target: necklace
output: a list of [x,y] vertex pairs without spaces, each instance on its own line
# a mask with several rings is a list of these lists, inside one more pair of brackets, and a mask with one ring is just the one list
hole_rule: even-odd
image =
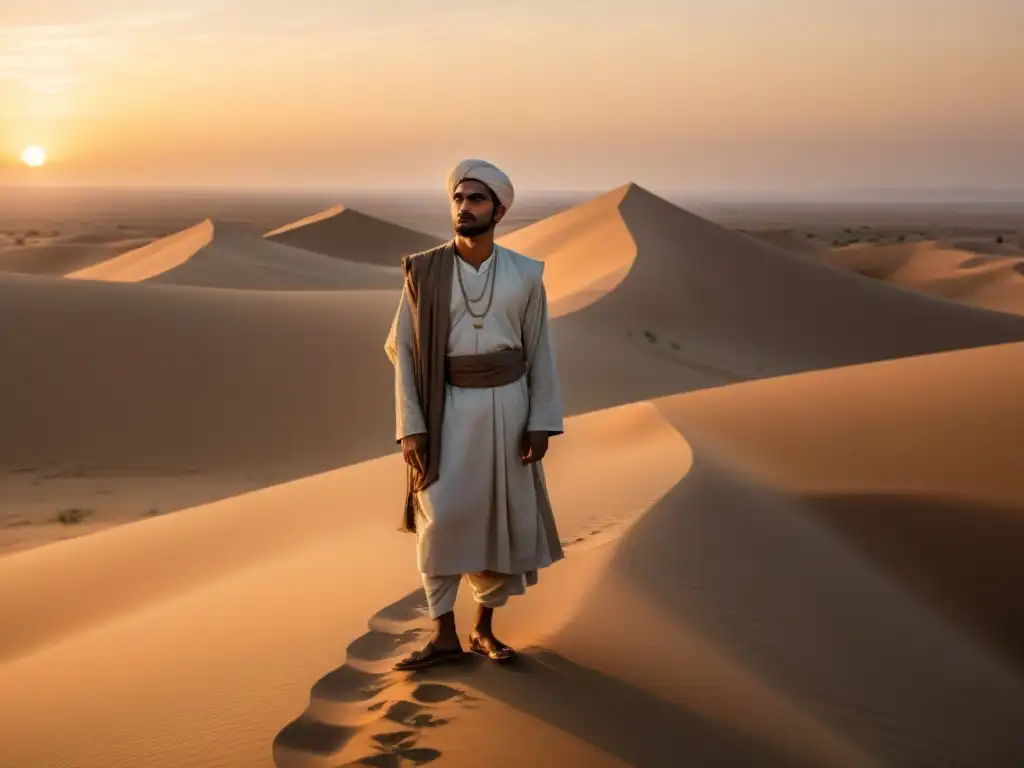
[[495,250],[492,257],[493,261],[489,269],[489,273],[485,281],[484,288],[480,296],[476,301],[480,301],[488,287],[487,283],[490,282],[490,293],[488,299],[487,304],[482,313],[478,314],[474,312],[464,283],[461,266],[457,265],[458,269],[457,273],[460,290],[465,302],[467,311],[472,317],[478,321],[473,323],[473,327],[477,330],[483,329],[483,320],[490,310],[493,301],[494,293],[494,287],[496,283],[497,257],[498,252]]
[[[468,302],[476,303],[481,301],[488,287],[491,276],[491,270],[488,270],[484,285],[479,296],[475,298],[467,297],[464,290],[463,295],[466,296]],[[462,278],[462,269],[461,265],[462,259],[458,258],[460,272],[459,277]]]

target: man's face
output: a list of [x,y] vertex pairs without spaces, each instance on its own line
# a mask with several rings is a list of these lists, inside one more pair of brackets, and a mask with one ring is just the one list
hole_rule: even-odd
[[483,235],[494,227],[505,213],[504,207],[494,202],[490,189],[483,183],[472,180],[467,180],[460,183],[453,193],[451,204],[451,214],[456,234],[468,237]]

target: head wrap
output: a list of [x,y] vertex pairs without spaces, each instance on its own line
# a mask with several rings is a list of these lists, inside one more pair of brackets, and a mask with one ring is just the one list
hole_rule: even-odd
[[468,159],[462,161],[449,172],[447,182],[449,197],[453,196],[456,189],[461,182],[467,180],[474,180],[483,183],[493,191],[501,205],[507,210],[511,208],[514,198],[514,188],[508,176],[494,165],[486,161],[475,159]]

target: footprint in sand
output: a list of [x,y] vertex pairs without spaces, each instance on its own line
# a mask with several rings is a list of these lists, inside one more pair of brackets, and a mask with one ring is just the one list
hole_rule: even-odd
[[433,749],[417,747],[418,734],[413,731],[398,731],[390,733],[378,734],[373,737],[376,753],[347,764],[345,766],[377,766],[381,768],[397,768],[407,762],[417,765],[425,765],[441,757],[441,753]]
[[424,711],[426,708],[420,704],[404,700],[400,700],[393,703],[388,707],[384,717],[399,724],[419,728],[432,728],[441,726],[447,723],[447,719],[437,717],[429,712]]
[[424,679],[432,670],[409,673],[393,672],[391,666],[410,644],[421,639],[427,631],[425,597],[421,589],[378,612],[368,621],[369,631],[349,643],[345,664],[324,676],[312,687],[309,705],[304,713],[280,732],[272,745],[275,762],[277,766],[310,765],[310,757],[328,758],[338,754],[364,751],[366,755],[344,765],[398,766],[427,764],[439,758],[442,753],[419,743],[432,730],[450,723],[453,707],[468,708],[474,699],[458,688]]
[[589,518],[583,522],[582,528],[587,532],[560,540],[562,547],[583,548],[588,548],[592,546],[599,546],[614,538],[615,532],[627,526],[635,516],[631,514],[621,514],[615,515]]
[[424,628],[411,628],[399,633],[391,633],[372,630],[353,641],[348,648],[348,657],[365,661],[379,661],[393,657],[400,648],[421,638],[428,630]]

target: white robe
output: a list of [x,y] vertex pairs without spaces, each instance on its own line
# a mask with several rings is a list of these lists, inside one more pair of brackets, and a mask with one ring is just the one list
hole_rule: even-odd
[[[528,584],[536,582],[536,571],[563,556],[553,524],[546,526],[542,514],[553,521],[541,462],[524,465],[520,458],[520,442],[525,430],[563,432],[562,403],[550,333],[542,263],[497,245],[493,254],[476,270],[456,255],[450,306],[449,355],[473,355],[520,347],[526,349],[528,374],[512,384],[496,388],[462,388],[446,385],[439,479],[417,495],[417,551],[420,572],[431,577],[490,571],[503,574],[523,574]],[[427,430],[417,397],[412,362],[411,316],[404,290],[385,348],[396,369],[396,439]],[[488,272],[496,266],[493,303],[479,330],[472,325],[481,321],[468,314],[455,269],[461,269],[467,294],[474,299],[482,293]],[[486,305],[486,297],[471,305],[478,315]]]

